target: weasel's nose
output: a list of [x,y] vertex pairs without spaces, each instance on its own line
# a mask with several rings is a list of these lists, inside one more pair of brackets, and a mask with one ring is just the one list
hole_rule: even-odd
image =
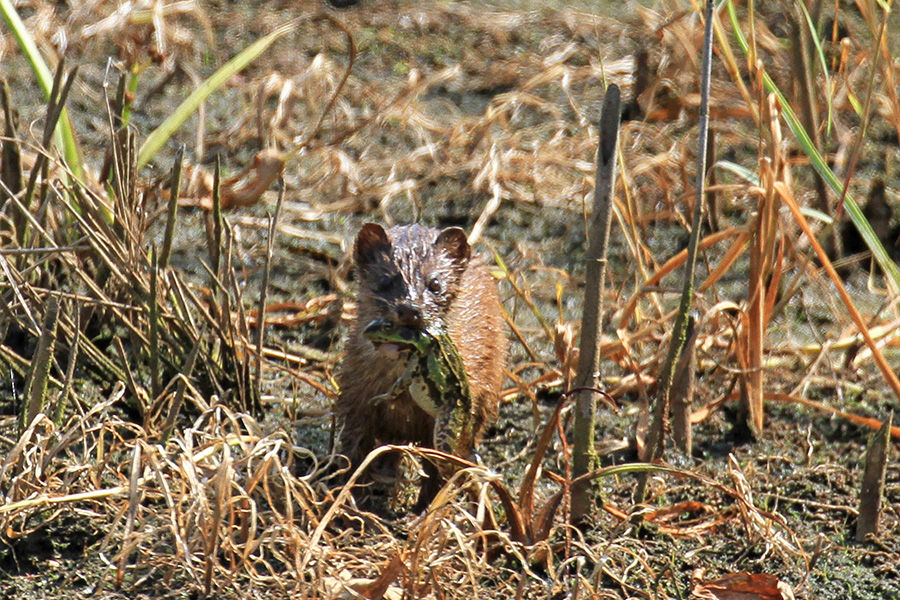
[[399,325],[412,328],[420,329],[424,326],[421,310],[408,304],[402,304],[397,307],[397,321]]

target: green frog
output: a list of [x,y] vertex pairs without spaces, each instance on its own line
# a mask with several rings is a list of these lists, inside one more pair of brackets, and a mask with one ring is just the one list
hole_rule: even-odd
[[388,393],[372,399],[378,401],[394,398],[406,389],[419,407],[434,419],[433,442],[436,449],[465,458],[471,456],[475,433],[470,387],[462,359],[458,350],[447,332],[398,326],[385,319],[375,319],[366,326],[363,335],[375,344],[393,343],[408,352],[404,369]]

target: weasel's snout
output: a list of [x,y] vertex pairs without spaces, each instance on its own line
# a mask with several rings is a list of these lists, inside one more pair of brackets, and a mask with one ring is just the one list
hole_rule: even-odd
[[396,308],[397,324],[403,327],[407,327],[417,329],[424,329],[424,323],[422,311],[418,308],[409,304],[401,304]]

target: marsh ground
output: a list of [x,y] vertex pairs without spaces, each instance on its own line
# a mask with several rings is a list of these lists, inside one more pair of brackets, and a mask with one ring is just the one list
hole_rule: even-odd
[[[516,490],[533,454],[538,434],[557,403],[563,379],[553,342],[553,323],[575,326],[580,318],[585,211],[592,185],[597,119],[605,77],[633,98],[637,56],[645,51],[652,83],[640,101],[641,114],[623,124],[619,211],[613,226],[607,316],[609,340],[625,341],[624,350],[611,343],[601,371],[620,413],[601,409],[597,434],[605,465],[636,460],[632,439],[665,347],[680,278],[676,273],[640,296],[636,314],[621,323],[619,309],[649,275],[684,245],[692,191],[700,27],[688,2],[643,2],[618,11],[595,11],[590,3],[369,1],[331,14],[352,36],[357,52],[350,76],[319,130],[313,128],[349,63],[345,34],[331,21],[307,18],[206,103],[203,114],[188,121],[141,176],[148,182],[165,178],[177,143],[186,144],[189,163],[209,174],[217,154],[227,175],[239,173],[262,147],[307,148],[289,161],[269,283],[269,303],[282,303],[266,333],[269,356],[262,387],[265,415],[256,420],[208,415],[203,404],[215,392],[199,383],[172,439],[162,443],[138,425],[131,400],[87,367],[81,370],[69,426],[44,432],[45,441],[80,428],[92,442],[66,447],[59,465],[41,455],[28,486],[0,469],[5,530],[0,548],[0,593],[10,598],[117,597],[194,598],[209,588],[213,597],[338,597],[334,581],[379,577],[397,555],[405,561],[387,591],[412,597],[521,597],[688,598],[693,582],[739,571],[771,574],[791,585],[797,598],[900,598],[900,471],[895,448],[887,468],[882,534],[873,544],[853,542],[864,447],[870,431],[829,413],[793,403],[767,403],[765,428],[754,442],[739,432],[732,336],[739,327],[722,304],[747,302],[747,253],[695,301],[703,315],[694,406],[714,408],[695,426],[693,456],[666,455],[672,464],[735,490],[755,511],[710,482],[659,475],[651,479],[649,507],[661,511],[650,530],[639,531],[613,511],[601,511],[583,531],[566,529],[560,512],[545,545],[507,545],[499,559],[478,553],[478,526],[465,501],[452,502],[424,522],[409,515],[359,524],[352,513],[316,537],[313,533],[334,499],[334,489],[309,474],[328,456],[334,371],[347,314],[354,309],[346,248],[365,220],[472,227],[488,209],[479,251],[500,256],[509,272],[499,287],[517,334],[501,418],[487,435],[480,455]],[[103,83],[122,65],[141,64],[131,121],[139,135],[154,129],[195,85],[236,52],[283,22],[323,10],[317,2],[209,2],[173,4],[153,27],[142,17],[115,19],[113,3],[25,3],[19,9],[47,52],[65,37],[69,64],[80,66],[79,80],[68,103],[87,164],[96,172],[109,145]],[[809,398],[848,412],[882,419],[899,405],[865,351],[853,339],[853,326],[790,220],[783,215],[785,299],[766,330],[767,390]],[[714,67],[712,110],[718,157],[755,171],[760,161],[760,129],[720,61]],[[225,214],[233,230],[233,266],[247,312],[256,306],[263,277],[266,231],[277,194],[273,187],[257,204]],[[898,204],[900,151],[887,92],[879,92],[851,190],[863,199],[876,176],[885,181],[889,206]],[[44,111],[29,69],[4,30],[0,72],[10,85],[21,138],[31,140]],[[204,210],[185,206],[180,212],[171,265],[202,294],[207,254]],[[258,514],[241,513],[220,537],[201,533],[221,527],[190,495],[211,494],[224,466]],[[748,228],[757,199],[746,182],[720,171],[718,231]],[[763,60],[777,82],[790,88],[789,30],[773,12],[757,17]],[[895,323],[897,309],[861,262],[845,271],[854,299],[875,324]],[[870,33],[853,7],[843,6],[850,41],[843,85],[862,98]],[[835,103],[835,134],[825,142],[834,161],[844,160],[859,124],[846,95]],[[23,381],[11,373],[2,386],[2,453],[12,455],[17,443],[15,393]],[[12,509],[13,499],[123,487],[103,498]],[[632,477],[599,480],[608,507],[634,511]],[[129,465],[141,444],[146,463],[137,518],[129,518]],[[795,194],[811,204],[815,186],[803,160],[793,156]],[[256,462],[279,459],[284,479],[254,489]],[[555,437],[543,468],[564,478],[566,445]],[[699,279],[707,278],[727,253],[727,241],[703,252]],[[214,464],[184,465],[199,449],[223,452]],[[540,501],[559,490],[559,477],[544,476],[537,490]],[[883,347],[895,371],[900,371],[896,337],[886,334]],[[146,242],[161,243],[162,218],[148,224]],[[34,339],[9,336],[6,346],[31,350]],[[144,209],[155,215],[165,201],[148,192]],[[247,436],[243,444],[218,443],[235,433]],[[572,413],[563,411],[562,427],[570,435]],[[133,364],[140,384],[147,365]],[[887,30],[900,30],[894,14]]]

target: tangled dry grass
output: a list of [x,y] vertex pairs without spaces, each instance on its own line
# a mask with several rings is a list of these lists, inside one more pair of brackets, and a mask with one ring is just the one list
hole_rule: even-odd
[[[765,280],[781,281],[766,298],[765,393],[782,401],[764,452],[738,447],[726,459],[720,450],[737,394],[747,383],[748,245],[760,205],[783,182],[804,205],[816,204],[816,180],[790,143],[745,62],[729,60],[720,40],[710,105],[719,160],[710,199],[717,212],[702,246],[694,417],[707,464],[670,456],[680,467],[654,471],[647,505],[633,506],[629,470],[609,467],[598,481],[607,501],[591,527],[569,526],[568,404],[551,402],[571,380],[580,276],[575,269],[593,177],[597,113],[605,80],[621,85],[637,118],[623,123],[610,306],[604,380],[624,411],[604,418],[609,461],[620,461],[623,437],[640,446],[649,398],[671,324],[678,253],[691,210],[701,17],[688,3],[670,2],[619,21],[572,10],[486,10],[478,5],[389,2],[317,18],[322,7],[272,2],[263,10],[193,2],[137,3],[127,10],[99,0],[66,10],[35,0],[26,23],[47,57],[63,48],[80,73],[66,103],[82,139],[85,172],[79,178],[39,132],[53,111],[25,98],[34,91],[12,41],[4,34],[0,51],[19,128],[5,133],[3,151],[20,150],[22,173],[4,176],[0,228],[0,361],[4,366],[0,480],[1,567],[11,594],[180,597],[417,598],[681,597],[712,568],[719,574],[748,563],[792,582],[798,597],[815,597],[825,553],[859,557],[871,568],[870,597],[898,590],[897,469],[891,465],[882,549],[849,548],[840,531],[855,514],[856,467],[820,453],[856,453],[863,433],[841,429],[832,437],[793,424],[798,402],[882,418],[896,402],[794,222],[775,211]],[[341,480],[344,461],[329,452],[330,407],[340,325],[354,309],[344,249],[361,218],[465,224],[496,255],[514,348],[505,419],[486,443],[487,467],[466,463],[425,514],[386,518],[358,511]],[[894,141],[899,130],[895,59],[871,68],[876,48],[865,39],[879,23],[874,12],[848,22],[854,29],[833,51],[832,132],[826,143],[833,163],[856,173],[850,191],[863,198],[878,171],[896,200],[898,147]],[[233,78],[167,146],[189,146],[181,186],[169,183],[175,152],[166,149],[151,161],[152,176],[134,168],[140,140],[206,72],[200,55],[219,63],[235,30],[261,35],[294,17],[296,28],[256,64]],[[884,279],[856,275],[853,296],[896,371],[899,307]],[[759,58],[785,88],[793,69],[776,17],[764,14],[755,21]],[[120,134],[113,70],[140,90],[128,97],[131,125]],[[870,80],[876,82],[864,152],[855,151],[859,108]],[[221,177],[256,202],[229,212],[214,180]],[[278,154],[274,169],[252,162],[268,150]],[[632,512],[653,525],[655,536],[633,526]],[[426,450],[391,448],[416,462]],[[713,560],[699,558],[699,545],[709,545]],[[796,446],[774,455],[781,439]]]

